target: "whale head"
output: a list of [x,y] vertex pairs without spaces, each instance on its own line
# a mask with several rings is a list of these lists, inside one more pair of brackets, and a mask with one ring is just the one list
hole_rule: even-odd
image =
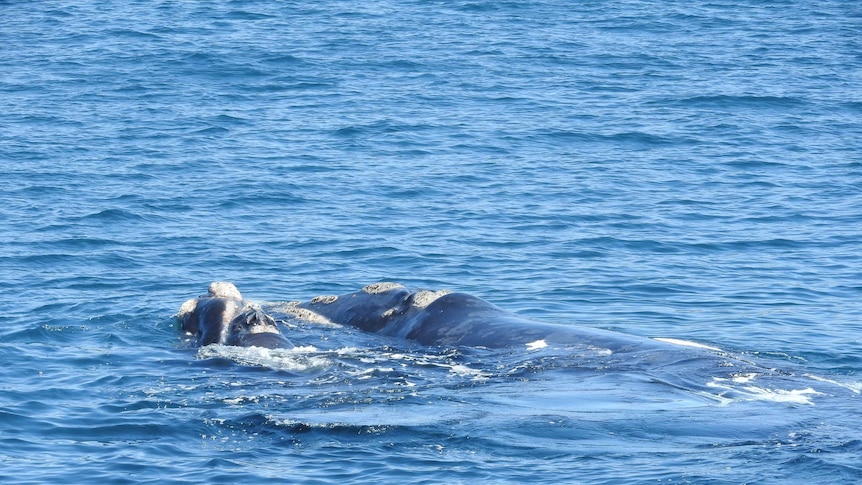
[[254,346],[270,348],[289,348],[293,346],[281,333],[275,320],[264,312],[259,306],[250,304],[245,306],[230,322],[228,326],[225,344],[235,346]]

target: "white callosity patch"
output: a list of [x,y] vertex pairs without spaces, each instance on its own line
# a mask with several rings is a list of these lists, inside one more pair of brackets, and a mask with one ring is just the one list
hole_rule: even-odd
[[447,294],[452,293],[448,290],[431,291],[429,290],[421,290],[416,292],[413,299],[413,306],[417,308],[424,308],[426,307],[439,298]]
[[313,311],[299,306],[300,302],[295,301],[272,305],[271,310],[291,315],[297,318],[313,323],[332,325],[337,325],[328,318]]
[[272,325],[266,324],[260,324],[256,325],[252,325],[247,327],[243,327],[243,333],[254,334],[271,333],[280,335],[281,333],[277,327]]
[[322,295],[312,298],[310,301],[311,304],[330,304],[336,302],[339,296],[329,295]]
[[362,287],[362,291],[368,294],[377,294],[386,292],[394,289],[401,288],[405,288],[401,284],[389,282],[381,282],[372,284]]
[[197,306],[198,300],[196,299],[190,299],[183,303],[179,310],[177,314],[177,318],[182,319],[186,316],[194,312]]
[[242,300],[242,296],[241,294],[235,285],[229,282],[217,281],[219,282],[212,282],[208,288],[208,296],[215,298],[224,298]]

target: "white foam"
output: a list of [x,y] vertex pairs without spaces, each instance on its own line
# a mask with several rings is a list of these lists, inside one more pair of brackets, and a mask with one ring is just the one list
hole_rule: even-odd
[[613,354],[613,351],[609,349],[605,348],[597,347],[591,345],[591,346],[588,347],[588,350],[592,351],[599,355],[604,356],[608,356]]
[[226,398],[222,401],[230,405],[240,405],[246,403],[259,403],[261,397],[257,396],[248,396],[250,397],[242,396],[231,398]]
[[762,400],[777,402],[814,405],[809,396],[821,395],[821,393],[811,388],[786,390],[780,389],[768,389],[755,386],[747,386],[744,389],[750,392],[752,397]]
[[316,355],[317,349],[312,346],[297,347],[290,349],[270,349],[258,347],[245,347],[227,346],[219,344],[212,344],[200,348],[196,357],[200,359],[217,358],[223,358],[231,360],[241,365],[264,367],[278,370],[301,373],[320,370],[331,366],[332,362],[324,356]]
[[802,389],[781,389],[758,386],[752,384],[759,374],[745,374],[728,378],[713,377],[712,382],[706,383],[708,387],[724,390],[717,396],[729,402],[738,401],[767,401],[792,404],[813,405],[812,396],[823,394],[809,387]]
[[844,383],[829,379],[809,374],[805,374],[805,377],[821,382],[823,382],[835,385],[839,387],[847,389],[856,394],[862,393],[862,383],[858,382],[848,383]]
[[387,374],[395,371],[395,369],[391,367],[374,367],[370,368],[353,371],[348,371],[348,375],[355,377],[360,380],[367,380],[372,378],[381,373]]
[[364,352],[364,350],[356,347],[342,347],[333,351],[338,355],[344,357],[348,357],[356,355]]
[[490,376],[480,370],[471,368],[467,366],[460,364],[454,364],[449,367],[449,372],[461,376],[470,376],[479,380],[486,379]]
[[741,374],[731,377],[731,381],[735,383],[747,383],[754,380],[759,374],[753,373],[748,373],[746,374]]
[[[365,374],[372,374],[376,372],[393,372],[397,368],[403,368],[414,365],[422,367],[429,366],[444,369],[453,375],[471,377],[475,380],[487,380],[491,375],[482,370],[473,368],[466,365],[452,362],[450,355],[417,354],[397,352],[368,352],[368,350],[354,347],[346,347],[332,351],[339,357],[356,360],[365,364],[374,365],[371,369],[360,370],[352,374],[363,379]],[[411,387],[415,385],[406,380],[404,384]]]

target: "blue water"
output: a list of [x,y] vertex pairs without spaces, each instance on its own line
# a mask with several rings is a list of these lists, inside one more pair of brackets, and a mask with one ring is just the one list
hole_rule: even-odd
[[[862,4],[850,1],[509,1],[109,2],[0,2],[0,406],[0,479],[4,483],[762,483],[852,483],[862,479]],[[232,280],[248,298],[277,309],[282,302],[349,292],[378,281],[471,293],[532,319],[696,342],[771,371],[754,376],[680,361],[665,365],[596,350],[581,352],[422,347],[344,328],[282,320],[295,351],[193,347],[172,320],[182,302],[203,292],[211,280]]]

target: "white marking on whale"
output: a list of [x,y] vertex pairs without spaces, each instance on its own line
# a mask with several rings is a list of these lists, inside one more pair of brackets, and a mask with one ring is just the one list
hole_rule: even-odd
[[531,351],[538,350],[546,347],[549,345],[542,339],[540,339],[526,344],[526,350]]
[[722,350],[718,348],[714,347],[691,341],[684,340],[680,339],[671,338],[657,337],[652,340],[669,343],[675,345],[698,348],[705,349],[713,351],[721,352]]

